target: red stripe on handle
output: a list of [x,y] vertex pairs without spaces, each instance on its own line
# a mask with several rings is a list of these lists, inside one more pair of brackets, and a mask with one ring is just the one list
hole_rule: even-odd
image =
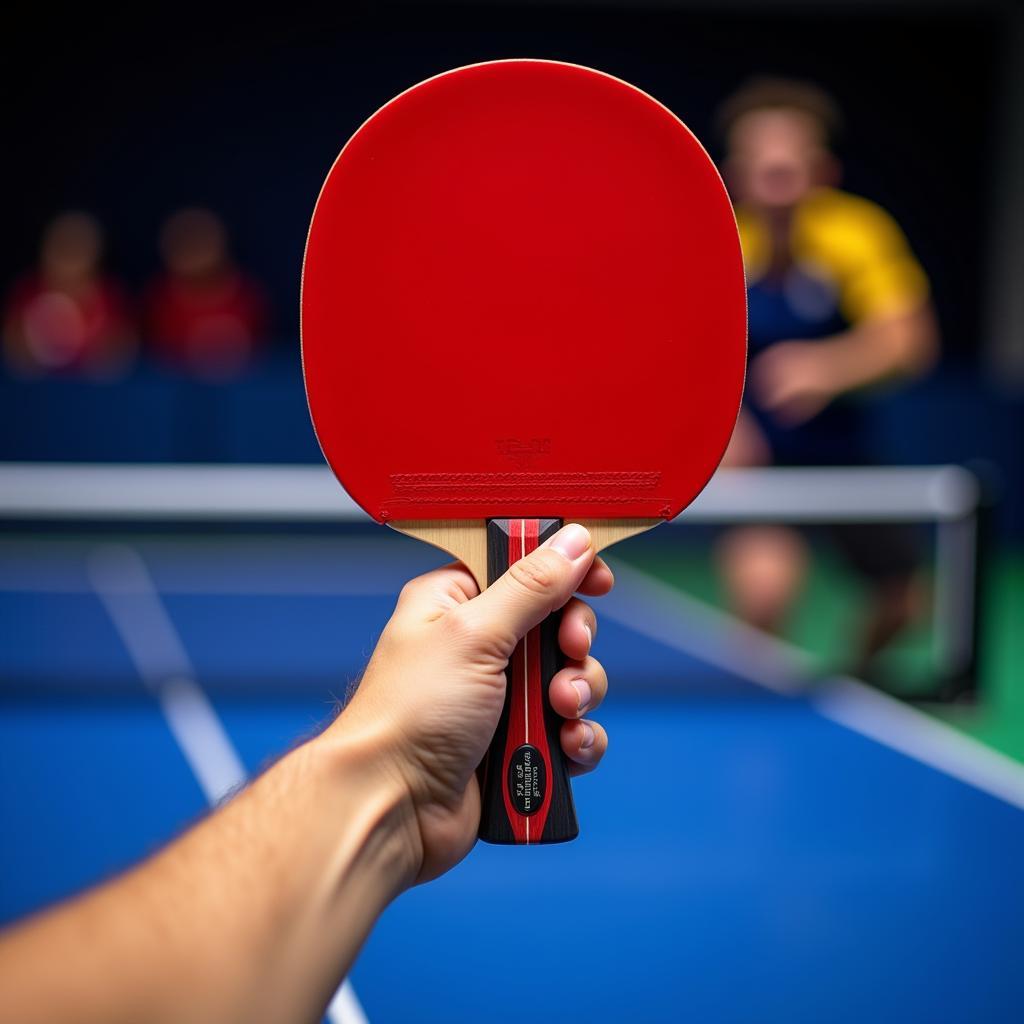
[[[509,723],[502,763],[502,786],[505,806],[516,842],[526,844],[540,841],[550,806],[552,789],[552,767],[544,720],[544,699],[541,663],[541,631],[536,626],[518,644],[511,658]],[[518,812],[511,798],[509,776],[513,753],[523,744],[530,744],[540,752],[546,781],[541,807],[528,817]],[[511,520],[508,549],[508,567],[538,548],[539,521],[534,519]]]

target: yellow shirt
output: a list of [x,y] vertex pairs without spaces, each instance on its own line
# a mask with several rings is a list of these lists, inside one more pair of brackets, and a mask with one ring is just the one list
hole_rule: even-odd
[[[875,203],[838,190],[822,188],[814,191],[796,208],[791,239],[793,258],[803,269],[830,282],[835,289],[840,313],[849,324],[909,310],[921,304],[929,294],[928,280],[895,220]],[[764,274],[770,257],[770,240],[766,225],[758,214],[741,206],[736,211],[748,282],[754,284]]]

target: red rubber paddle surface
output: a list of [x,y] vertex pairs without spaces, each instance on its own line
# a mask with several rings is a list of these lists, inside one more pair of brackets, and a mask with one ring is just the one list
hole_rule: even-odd
[[303,269],[302,328],[304,372],[315,430],[328,461],[350,495],[377,521],[511,517],[672,518],[694,498],[712,474],[731,435],[743,388],[746,319],[742,261],[732,210],[718,173],[698,141],[668,109],[627,83],[579,66],[525,59],[476,65],[431,78],[386,104],[357,131],[333,165],[316,206]]

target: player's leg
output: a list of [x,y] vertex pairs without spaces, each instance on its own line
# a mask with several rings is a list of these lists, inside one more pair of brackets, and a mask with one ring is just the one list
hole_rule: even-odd
[[861,629],[859,657],[855,667],[859,675],[867,675],[874,657],[906,628],[920,618],[925,601],[924,587],[918,573],[881,580],[872,587],[867,610]]
[[920,574],[920,538],[912,527],[898,524],[846,524],[831,528],[831,535],[845,561],[866,583],[867,595],[857,632],[858,642],[853,654],[852,670],[859,676],[870,675],[873,658],[905,629],[920,618],[926,603],[926,589]]

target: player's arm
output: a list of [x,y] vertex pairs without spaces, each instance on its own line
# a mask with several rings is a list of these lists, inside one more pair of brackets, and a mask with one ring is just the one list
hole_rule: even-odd
[[363,740],[327,734],[287,755],[244,792],[156,856],[120,878],[14,928],[0,940],[0,985],[5,1019],[22,1022],[70,1022],[116,1024],[132,1022],[316,1020],[380,910],[415,872],[416,851],[408,824],[412,810],[401,782],[384,772]]
[[922,302],[914,306],[871,316],[845,332],[826,340],[822,347],[826,381],[837,395],[895,378],[917,376],[931,366],[937,352],[937,327],[930,303]]
[[892,379],[917,376],[932,364],[937,350],[937,328],[930,305],[923,304],[914,308],[869,319],[839,334],[813,342],[784,342],[773,346],[751,366],[751,383],[762,406],[783,422],[798,423],[811,418],[838,396]]
[[840,289],[840,303],[851,328],[832,336],[810,342],[792,341],[774,345],[751,364],[750,382],[762,406],[785,422],[796,423],[809,419],[836,397],[892,379],[916,376],[929,368],[937,355],[938,335],[935,317],[928,297],[928,282],[897,225],[884,211],[865,201],[847,200],[853,204],[839,219],[829,238]]
[[475,771],[494,730],[503,700],[505,664],[518,638],[557,607],[566,606],[558,639],[569,664],[551,680],[552,705],[566,718],[561,742],[578,775],[597,764],[608,742],[602,728],[582,717],[605,696],[605,672],[588,653],[596,625],[592,610],[572,593],[604,594],[613,581],[582,526],[568,526],[480,596],[467,570],[451,565],[407,585],[350,705],[324,733],[288,754],[235,798],[150,860],[120,878],[14,928],[0,938],[1,1017],[27,1024],[73,1021],[77,1023],[317,1021],[380,912],[402,889],[445,871],[465,855],[475,840],[480,805]]

